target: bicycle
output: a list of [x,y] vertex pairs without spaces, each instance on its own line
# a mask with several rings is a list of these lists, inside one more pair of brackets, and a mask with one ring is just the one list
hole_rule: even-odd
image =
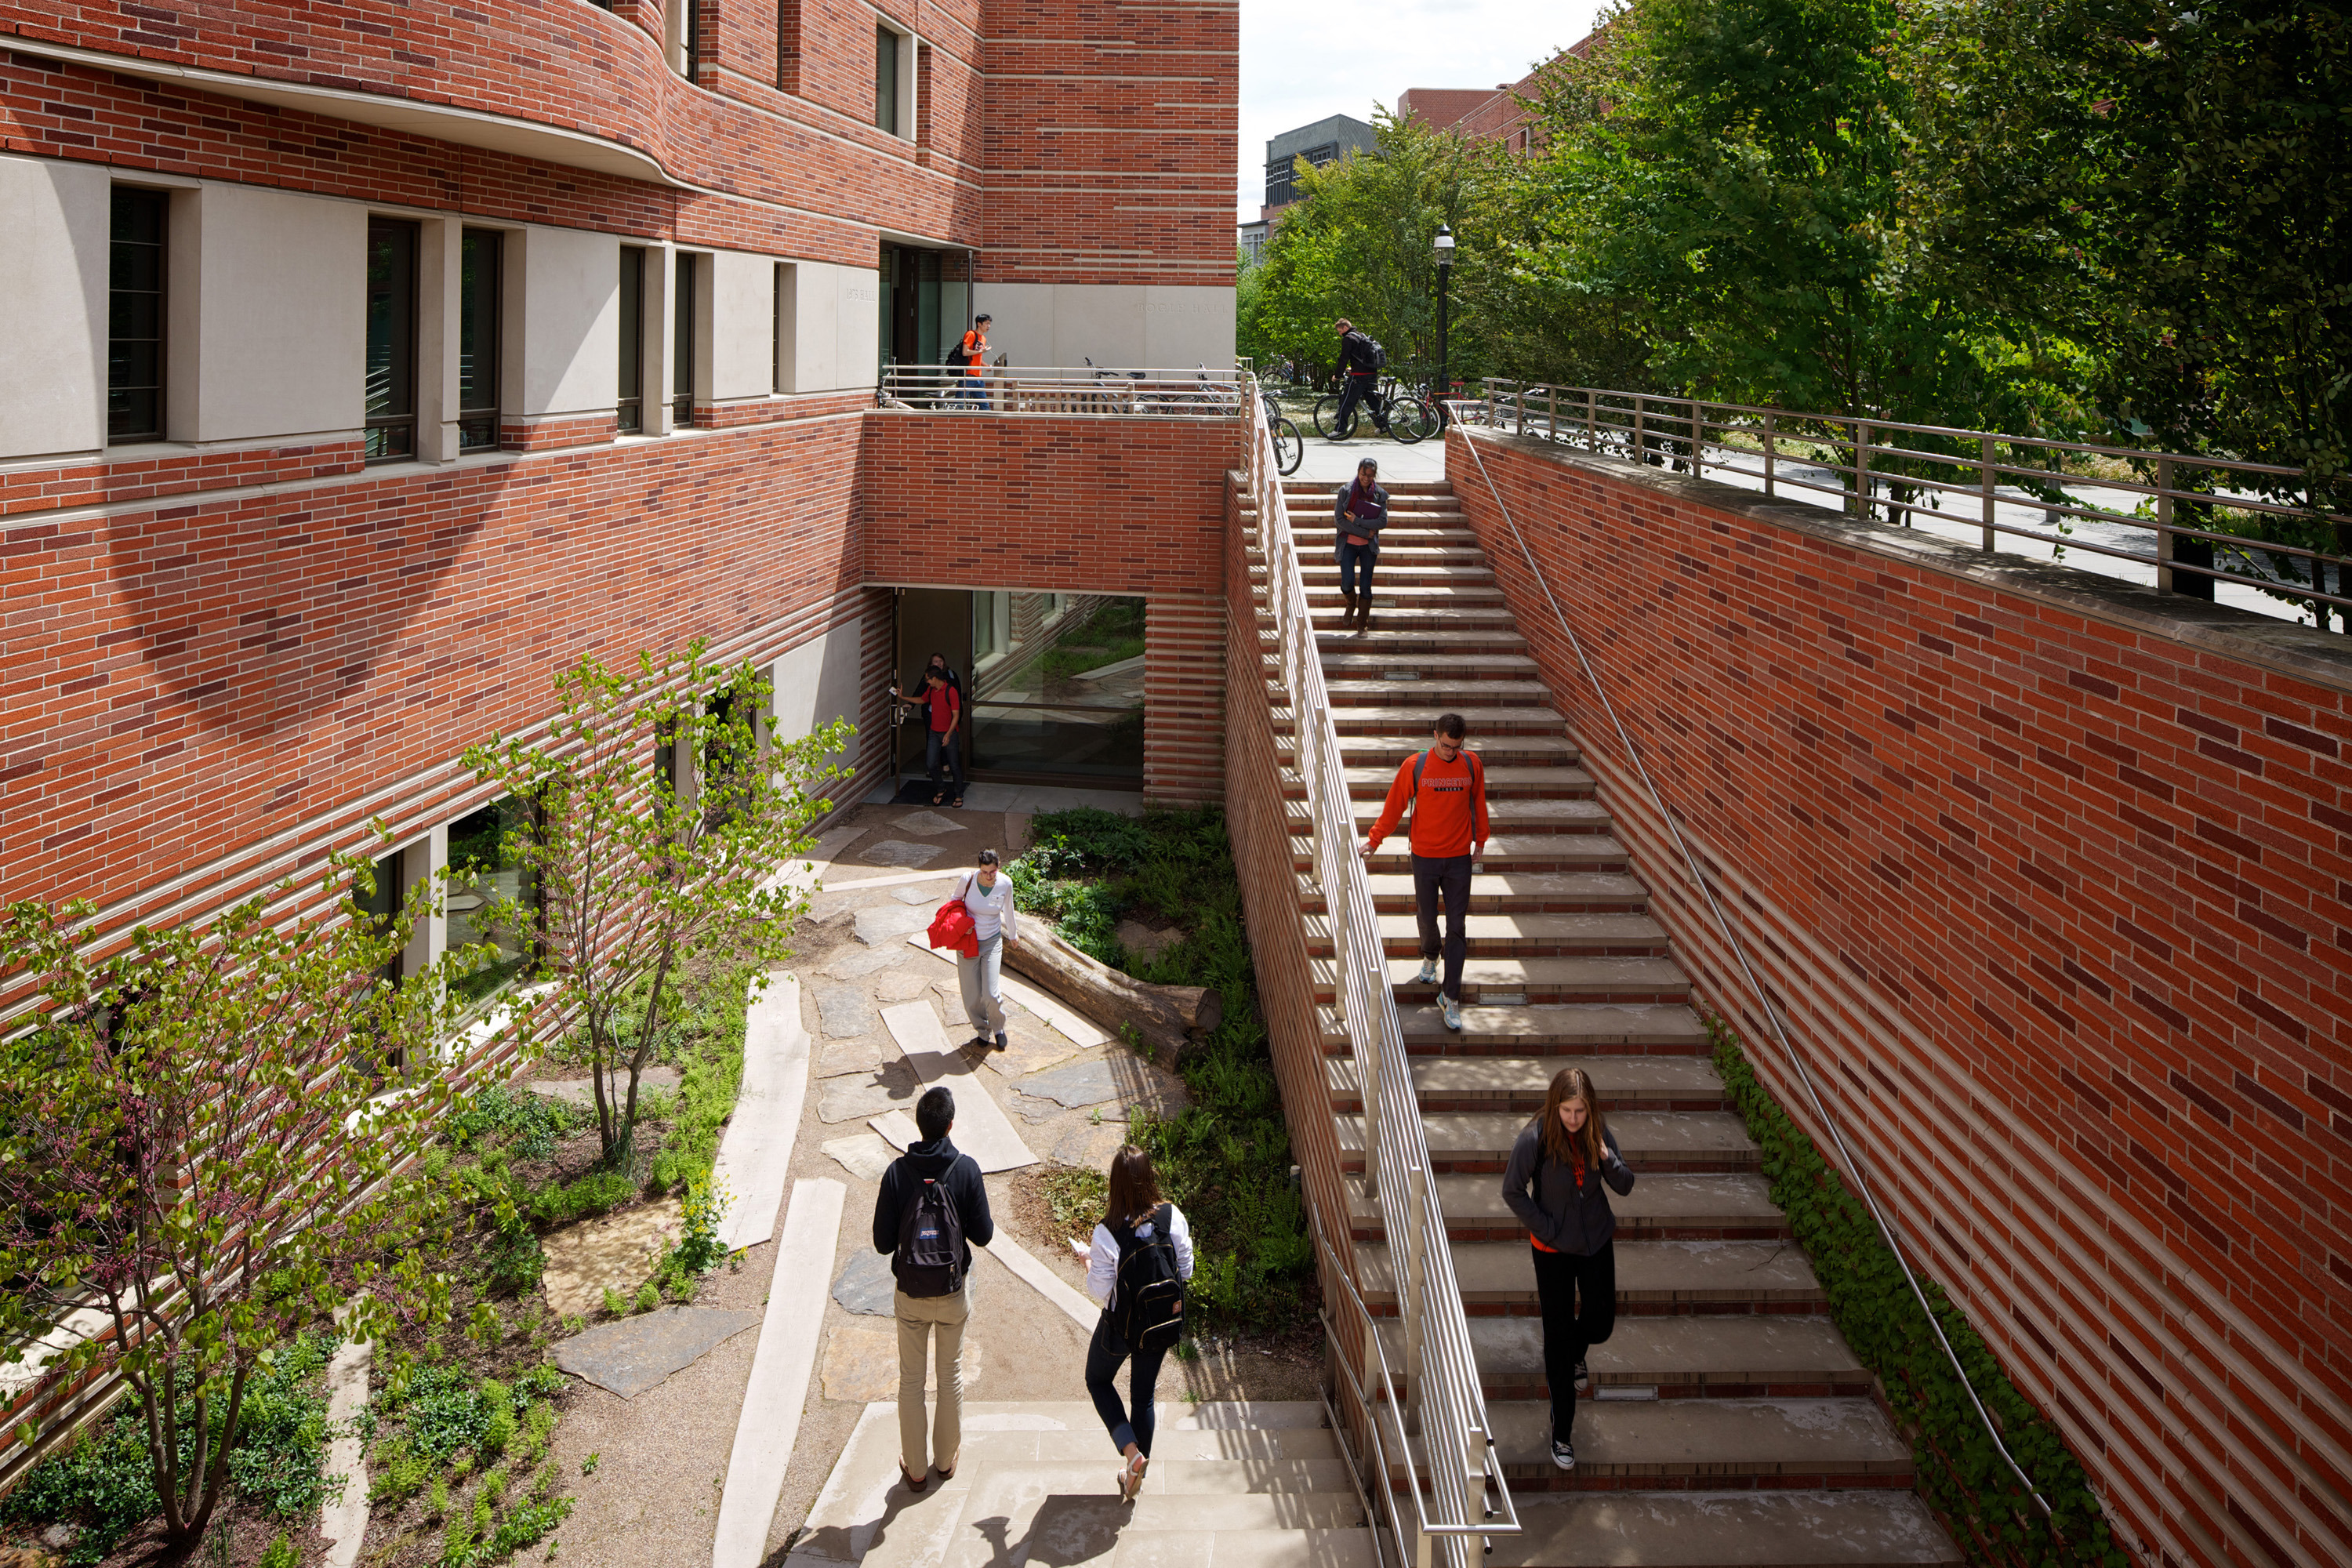
[[1295,472],[1302,461],[1304,453],[1303,438],[1297,425],[1283,415],[1279,402],[1274,394],[1261,386],[1261,396],[1268,427],[1272,437],[1276,467],[1278,474],[1286,477]]
[[[1398,390],[1392,395],[1376,383],[1350,413],[1345,429],[1338,426],[1338,409],[1342,400],[1342,394],[1327,395],[1317,403],[1312,416],[1318,434],[1327,439],[1343,441],[1352,437],[1362,408],[1370,407],[1376,423],[1387,423],[1390,434],[1402,445],[1416,444],[1441,427],[1442,418],[1438,408],[1423,395]],[[1387,385],[1397,386],[1391,379]]]

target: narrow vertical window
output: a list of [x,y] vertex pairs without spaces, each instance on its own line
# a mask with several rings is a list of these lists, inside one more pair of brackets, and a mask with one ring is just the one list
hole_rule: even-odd
[[683,54],[685,77],[691,81],[696,76],[699,60],[701,32],[701,5],[698,0],[678,0],[684,6]]
[[784,391],[782,324],[786,301],[784,264],[774,265],[772,292],[772,391],[780,394]]
[[685,428],[692,425],[696,378],[696,310],[695,289],[698,258],[682,252],[676,257],[673,350],[673,428]]
[[165,193],[117,187],[111,195],[107,439],[115,443],[163,438],[163,268],[168,196]]
[[875,124],[887,132],[897,135],[898,129],[898,96],[899,35],[887,26],[877,26],[876,38],[875,94]]
[[799,51],[799,0],[777,0],[776,16],[777,61],[775,85],[780,91],[796,90]]
[[620,430],[632,432],[643,430],[643,377],[645,248],[637,247],[624,247],[620,248],[617,426]]
[[461,245],[458,419],[460,450],[496,448],[499,443],[499,362],[500,291],[503,237],[499,232],[469,228],[463,231]]
[[410,221],[372,218],[369,224],[366,291],[365,427],[364,457],[372,462],[413,457],[415,447],[415,378],[417,224]]

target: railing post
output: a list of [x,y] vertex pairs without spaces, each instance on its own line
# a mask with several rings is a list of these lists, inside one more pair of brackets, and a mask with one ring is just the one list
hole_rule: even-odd
[[1558,390],[1556,385],[1548,385],[1546,389],[1547,396],[1547,442],[1558,443]]
[[1775,460],[1776,457],[1776,414],[1766,412],[1762,437],[1763,451],[1763,493],[1767,499],[1774,498],[1776,491]]
[[1515,434],[1524,436],[1526,432],[1526,387],[1524,383],[1515,384],[1517,404]]
[[1861,521],[1868,521],[1870,518],[1869,481],[1869,462],[1870,431],[1867,420],[1855,419],[1853,514]]
[[1695,397],[1692,401],[1692,469],[1694,477],[1703,477],[1703,455],[1704,427],[1703,403]]
[[[1409,1410],[1400,1416],[1410,1415],[1407,1431],[1419,1431],[1422,1403],[1425,1393],[1422,1369],[1423,1253],[1426,1237],[1423,1200],[1423,1173],[1418,1165],[1409,1163],[1402,1174],[1406,1194],[1404,1255],[1395,1268],[1402,1320],[1405,1332],[1404,1361]],[[1431,1462],[1433,1469],[1438,1457],[1432,1452]]]
[[2173,531],[2174,500],[2172,490],[2172,465],[2169,458],[2159,458],[2157,465],[2158,502],[2157,520],[2158,531],[2157,555],[2158,563],[2157,573],[2158,593],[2174,593],[2174,573],[2169,563],[2176,555],[2176,539]]
[[1633,443],[1633,460],[1638,464],[1646,464],[1645,395],[1636,393],[1634,396]]
[[1590,451],[1598,452],[1597,429],[1597,395],[1595,389],[1585,388],[1587,447]]
[[1981,438],[1980,481],[1982,513],[1982,548],[1988,554],[1997,551],[1996,513],[1996,480],[1995,472],[1996,437],[1987,435]]

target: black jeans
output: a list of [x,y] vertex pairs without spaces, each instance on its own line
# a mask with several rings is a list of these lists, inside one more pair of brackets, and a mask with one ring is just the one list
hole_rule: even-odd
[[[1128,1443],[1132,1442],[1149,1458],[1156,1422],[1154,1390],[1167,1348],[1131,1351],[1115,1328],[1110,1311],[1105,1310],[1099,1318],[1088,1349],[1084,1377],[1090,1398],[1108,1431],[1115,1448],[1123,1453]],[[1121,1406],[1115,1383],[1121,1361],[1130,1362],[1130,1409]]]
[[1368,601],[1372,590],[1372,578],[1379,554],[1379,544],[1376,537],[1360,546],[1349,543],[1343,535],[1335,549],[1343,596],[1360,592]]
[[1549,1390],[1553,1441],[1570,1441],[1575,1414],[1574,1368],[1586,1356],[1590,1346],[1606,1342],[1613,1331],[1615,1313],[1615,1274],[1612,1239],[1587,1257],[1531,1248],[1543,1322],[1545,1369]]
[[961,795],[965,784],[961,765],[959,738],[956,731],[927,731],[926,761],[929,780],[937,790],[941,781],[941,763],[943,752],[954,785],[954,794]]
[[1411,855],[1422,954],[1430,959],[1441,954],[1437,915],[1442,901],[1446,919],[1442,950],[1444,964],[1441,994],[1458,1002],[1466,952],[1466,922],[1472,861],[1470,854],[1439,858]]
[[1387,416],[1377,393],[1377,375],[1350,374],[1345,375],[1341,399],[1334,419],[1333,429],[1335,433],[1346,430],[1349,426],[1351,411],[1361,402],[1382,435],[1388,433]]

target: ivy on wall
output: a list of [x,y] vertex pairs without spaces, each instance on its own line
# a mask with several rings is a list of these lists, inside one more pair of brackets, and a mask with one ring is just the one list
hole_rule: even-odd
[[1919,1281],[1937,1318],[2019,1466],[2034,1479],[2053,1511],[2046,1517],[2004,1464],[1865,1206],[1759,1081],[1731,1026],[1709,1015],[1714,1059],[1730,1100],[1762,1152],[1762,1172],[1828,1297],[1835,1323],[1854,1353],[1878,1378],[1894,1417],[1912,1443],[1919,1488],[1973,1563],[2128,1567],[2083,1468],[2058,1430],[2012,1384],[1980,1336],[1934,1279]]

